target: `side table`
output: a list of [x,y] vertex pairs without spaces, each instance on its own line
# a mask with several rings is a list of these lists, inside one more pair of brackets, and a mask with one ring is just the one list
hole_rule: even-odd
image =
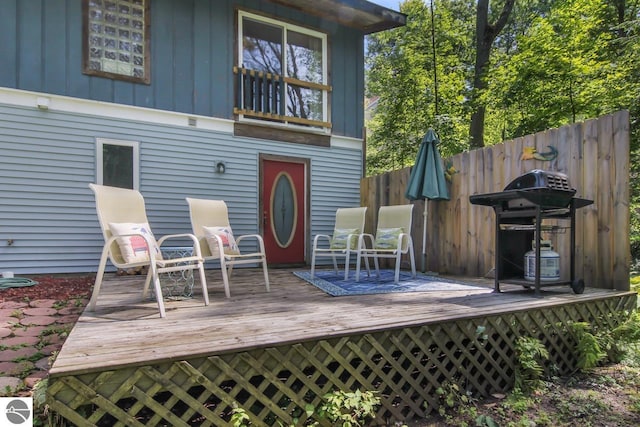
[[[193,296],[194,277],[192,268],[186,270],[164,273],[160,275],[160,280],[162,292],[164,297],[174,299],[189,298]],[[183,247],[168,247],[161,247],[162,258],[169,259],[192,256],[194,248],[185,246]]]

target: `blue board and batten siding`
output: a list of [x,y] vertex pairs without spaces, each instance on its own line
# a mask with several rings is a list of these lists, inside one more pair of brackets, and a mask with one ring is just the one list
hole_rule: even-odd
[[[234,137],[230,134],[195,128],[50,111],[43,112],[33,108],[0,104],[0,171],[2,207],[0,211],[0,270],[18,273],[90,272],[96,270],[102,239],[88,182],[95,182],[96,137],[140,142],[140,189],[145,198],[150,224],[157,235],[190,232],[189,215],[185,197],[224,199],[228,203],[234,232],[239,234],[258,233],[258,154],[291,155],[291,144]],[[331,232],[335,207],[359,204],[360,161],[361,151],[347,148],[323,148],[311,146],[296,146],[295,155],[311,159],[311,228],[314,233]],[[213,168],[214,160],[224,160],[228,166],[225,174],[216,174]]]
[[[291,156],[310,160],[310,235],[331,233],[336,207],[360,205],[359,190],[362,166],[364,50],[362,32],[276,4],[255,0],[153,0],[151,7],[151,85],[137,84],[82,74],[82,17],[80,0],[4,0],[0,1],[0,121],[0,271],[12,271],[17,274],[95,272],[102,243],[93,198],[87,184],[96,181],[96,137],[139,142],[140,151],[140,189],[145,198],[150,221],[156,235],[189,232],[190,224],[185,197],[218,198],[228,201],[234,232],[241,234],[259,232],[259,154]],[[327,33],[329,44],[330,106],[332,121],[330,148],[233,136],[234,59],[236,46],[236,12],[238,8],[263,14]],[[47,96],[52,104],[47,111],[36,108],[36,97]],[[227,171],[224,175],[214,174],[213,163],[218,160],[226,161]],[[195,126],[188,126],[190,116],[199,123]],[[154,110],[161,114],[147,121]]]
[[276,4],[254,0],[234,1],[214,0],[153,0],[151,4],[151,85],[130,83],[81,74],[82,54],[82,17],[80,0],[1,0],[0,8],[0,87],[5,87],[205,116],[233,119],[234,79],[233,69],[236,40],[236,12],[238,8],[260,13],[327,33],[329,44],[329,77],[333,90],[331,96],[332,133],[336,135],[363,138],[364,64],[363,34],[359,31]]

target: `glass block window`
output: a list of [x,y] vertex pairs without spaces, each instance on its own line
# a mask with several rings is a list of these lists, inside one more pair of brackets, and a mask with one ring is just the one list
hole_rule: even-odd
[[86,74],[149,84],[150,80],[149,69],[149,6],[150,0],[83,0],[84,25],[83,30],[83,72]]

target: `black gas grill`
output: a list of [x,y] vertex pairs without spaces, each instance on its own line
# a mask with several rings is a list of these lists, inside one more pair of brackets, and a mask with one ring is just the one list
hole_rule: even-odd
[[540,295],[540,286],[562,285],[569,284],[575,293],[582,293],[584,289],[584,280],[575,278],[575,210],[588,205],[593,201],[575,197],[576,189],[571,187],[568,177],[563,173],[540,170],[533,170],[514,179],[501,192],[470,195],[470,203],[493,207],[496,219],[495,231],[495,291],[500,292],[500,280],[508,280],[515,283],[520,283],[528,289],[533,283],[524,280],[524,263],[525,253],[535,250],[535,260],[541,260],[541,235],[544,219],[566,219],[570,221],[570,279],[541,283],[540,276],[540,262],[535,262],[535,278],[534,283],[536,295]]

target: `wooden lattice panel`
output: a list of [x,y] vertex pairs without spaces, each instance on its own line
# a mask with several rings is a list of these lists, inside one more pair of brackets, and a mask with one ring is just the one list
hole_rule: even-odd
[[[289,426],[297,418],[302,425],[306,419],[305,408],[308,403],[319,407],[325,394],[334,390],[376,390],[382,400],[375,420],[381,424],[427,416],[430,409],[439,406],[436,389],[446,381],[458,383],[464,389],[480,395],[506,391],[512,388],[516,362],[514,346],[518,336],[538,337],[549,350],[551,361],[561,373],[569,373],[576,368],[575,341],[569,326],[571,322],[587,321],[595,328],[612,328],[624,321],[635,307],[636,296],[628,294],[620,297],[459,320],[292,344],[241,352],[51,379],[48,391],[50,408],[76,425],[127,426],[223,426],[228,425],[234,403],[245,409],[255,426],[271,426],[280,421]],[[484,327],[484,331],[478,335],[478,326]]]

